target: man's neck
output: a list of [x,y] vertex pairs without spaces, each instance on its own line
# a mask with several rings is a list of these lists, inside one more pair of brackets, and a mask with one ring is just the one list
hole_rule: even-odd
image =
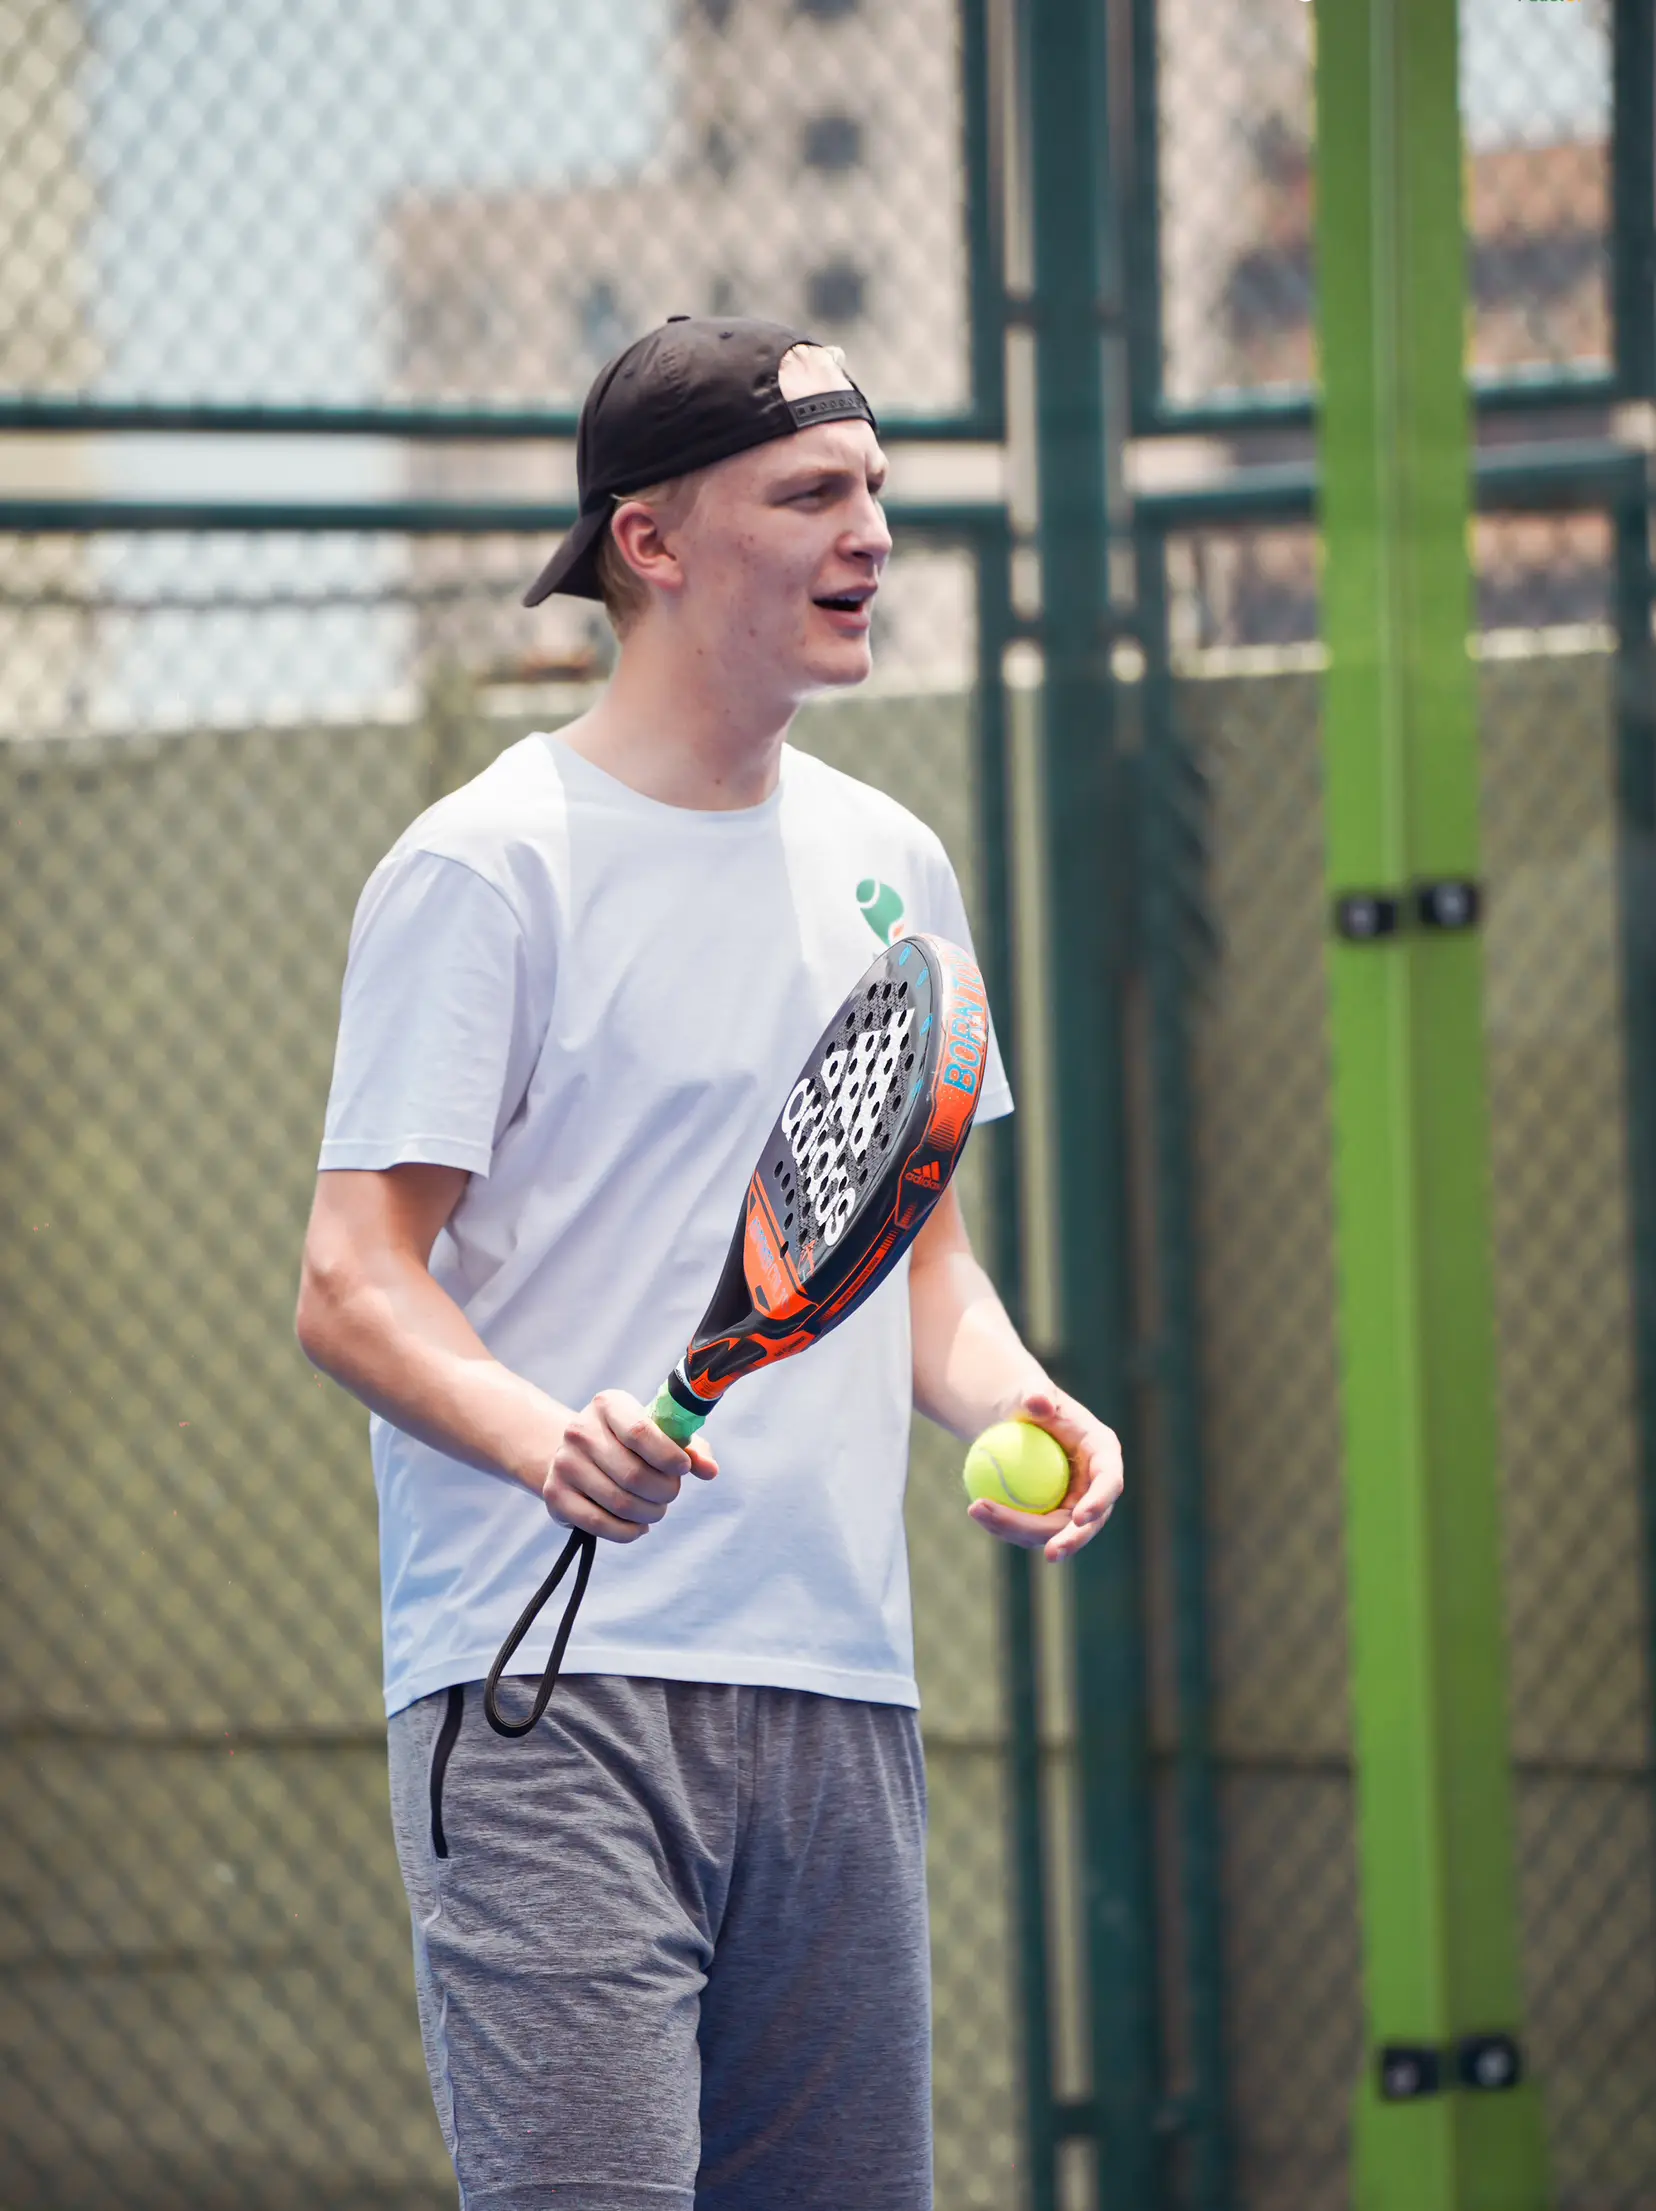
[[683,666],[683,657],[651,650],[654,640],[641,634],[624,643],[612,678],[595,705],[560,733],[577,753],[639,793],[662,803],[699,811],[731,811],[761,804],[776,787],[781,749],[794,709],[744,698],[717,670],[710,678],[701,662]]

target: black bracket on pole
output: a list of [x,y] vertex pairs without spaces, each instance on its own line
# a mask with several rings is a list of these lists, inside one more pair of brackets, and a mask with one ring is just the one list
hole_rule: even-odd
[[1334,925],[1337,936],[1350,943],[1370,943],[1396,936],[1411,924],[1434,933],[1456,932],[1476,927],[1483,907],[1480,886],[1469,878],[1418,881],[1408,891],[1368,890],[1340,893],[1334,900]]
[[1360,943],[1376,941],[1397,934],[1402,922],[1402,902],[1395,894],[1375,891],[1344,893],[1336,898],[1334,916],[1337,935],[1348,941]]
[[1463,2036],[1446,2052],[1431,2044],[1386,2044],[1377,2052],[1378,2093],[1384,2102],[1401,2102],[1434,2095],[1456,2088],[1474,2093],[1500,2093],[1516,2087],[1525,2075],[1518,2037],[1504,2032]]
[[1455,931],[1475,927],[1480,916],[1481,906],[1480,888],[1476,882],[1464,879],[1417,882],[1414,891],[1415,910],[1420,927],[1440,931]]
[[1439,2093],[1443,2084],[1440,2052],[1431,2045],[1387,2044],[1380,2049],[1378,2063],[1379,2092],[1382,2100],[1389,2102],[1411,2100]]
[[1462,2037],[1456,2047],[1456,2070],[1460,2086],[1473,2092],[1498,2093],[1517,2087],[1523,2076],[1521,2046],[1513,2035],[1497,2033]]

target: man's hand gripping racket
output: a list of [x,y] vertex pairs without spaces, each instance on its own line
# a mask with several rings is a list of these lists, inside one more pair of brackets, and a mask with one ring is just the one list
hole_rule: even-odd
[[[979,971],[963,951],[938,937],[917,935],[901,939],[876,959],[825,1030],[792,1087],[751,1176],[725,1263],[705,1315],[651,1408],[651,1419],[677,1443],[687,1445],[729,1386],[744,1375],[809,1348],[856,1309],[890,1275],[946,1188],[963,1149],[981,1094],[988,1038],[987,1003]],[[504,1643],[486,1680],[483,1708],[492,1727],[505,1737],[527,1735],[545,1713],[590,1575],[597,1538],[577,1529]],[[575,1580],[530,1712],[521,1722],[503,1719],[496,1698],[502,1672],[573,1562]]]

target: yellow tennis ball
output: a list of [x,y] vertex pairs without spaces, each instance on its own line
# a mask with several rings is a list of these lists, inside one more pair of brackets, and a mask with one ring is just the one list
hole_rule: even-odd
[[1069,1488],[1071,1468],[1062,1446],[1046,1429],[1025,1420],[1010,1420],[993,1425],[978,1436],[969,1449],[964,1468],[964,1484],[970,1500],[985,1499],[1029,1514],[1044,1514],[1056,1508]]

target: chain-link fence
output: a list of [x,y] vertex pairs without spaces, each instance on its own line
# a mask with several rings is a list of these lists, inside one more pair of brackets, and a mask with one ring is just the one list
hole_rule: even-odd
[[[0,1058],[11,1080],[5,1179],[8,1577],[0,2192],[7,2204],[451,2201],[412,2014],[406,1918],[384,1818],[373,1513],[358,1409],[310,1371],[292,1339],[292,1304],[351,909],[369,868],[408,820],[524,730],[577,712],[614,652],[596,608],[517,605],[544,547],[515,530],[443,535],[445,504],[573,500],[572,412],[600,362],[668,312],[774,315],[842,345],[884,419],[952,422],[994,402],[974,314],[989,226],[986,36],[977,0],[544,0],[536,6],[221,9],[209,0],[0,0],[0,385],[70,430],[284,431],[285,440],[41,438],[0,453],[5,488],[87,500],[242,496],[245,527],[0,536],[0,765],[5,803]],[[916,1612],[931,1764],[939,2201],[1005,2203],[1016,2164],[1005,1721],[989,1550],[962,1522],[948,1448],[921,1432],[911,1495]],[[974,562],[914,540],[893,563],[876,626],[877,679],[856,704],[807,716],[797,736],[934,818],[975,898]],[[408,440],[321,438],[347,422]],[[984,1234],[981,1161],[966,1185]],[[256,503],[310,504],[297,524]]]
[[[350,570],[385,578],[369,600],[292,547],[69,541],[7,547],[14,709],[37,733],[0,744],[5,848],[0,867],[0,1060],[10,1076],[5,1185],[6,1676],[0,1841],[6,1872],[0,2192],[10,2211],[75,2204],[449,2202],[413,2011],[406,1911],[390,1846],[379,1695],[374,1511],[360,1408],[311,1371],[293,1340],[292,1307],[351,909],[371,865],[411,817],[529,727],[556,726],[581,700],[570,683],[524,684],[508,587],[533,565],[528,542],[441,539],[358,548]],[[1006,1752],[991,1549],[962,1518],[952,1448],[918,1430],[909,1517],[931,1787],[939,2203],[994,2211],[1010,2199],[1015,2152]],[[894,561],[894,634],[879,694],[807,714],[799,741],[911,804],[943,835],[975,904],[977,797],[971,699],[956,678],[972,658],[969,558],[919,547]],[[62,623],[153,712],[123,730],[62,693]],[[935,680],[905,670],[899,637],[906,597]],[[91,577],[146,574],[130,604],[88,592]],[[979,1238],[986,1237],[980,1162],[966,1184]],[[293,589],[247,604],[247,572]],[[275,713],[295,667],[311,694]],[[344,711],[322,721],[317,701],[330,679]],[[943,665],[933,615],[953,621]]]
[[[517,603],[549,533],[498,511],[509,501],[568,508],[573,410],[593,367],[662,314],[754,311],[838,341],[887,425],[950,440],[925,463],[927,499],[974,498],[999,478],[950,456],[964,427],[996,440],[1003,333],[996,228],[1021,212],[1018,9],[1005,0],[0,0],[0,495],[52,496],[100,525],[0,532],[0,1065],[7,1622],[0,1693],[0,2197],[9,2211],[163,2203],[357,2206],[451,2202],[414,2020],[405,1910],[384,1805],[373,1506],[359,1409],[306,1365],[291,1333],[346,929],[372,863],[416,812],[530,727],[557,727],[602,679],[613,643],[594,609]],[[1202,859],[1155,926],[1192,928],[1179,946],[1190,1152],[1134,1193],[1135,1227],[1157,1237],[1168,1174],[1185,1174],[1204,1514],[1162,1481],[1174,1458],[1167,1251],[1144,1292],[1166,2201],[1199,2198],[1201,2097],[1227,2072],[1234,2211],[1329,2211],[1347,2199],[1351,2097],[1365,2061],[1351,1774],[1323,941],[1317,542],[1309,524],[1165,528],[1165,633],[1116,640],[1124,686],[1171,655],[1169,721],[1197,773]],[[1656,1737],[1651,1715],[1650,1534],[1640,1527],[1618,780],[1629,739],[1611,530],[1598,514],[1505,514],[1475,528],[1508,1625],[1529,2041],[1564,2211],[1650,2211],[1656,2169]],[[1042,2124],[1066,2135],[1062,2201],[1090,2206],[1110,2183],[1109,2145],[1089,2141],[1086,1788],[1069,1671],[1075,1620],[1059,1577],[1041,1586],[1051,2081],[1023,2081],[1014,1772],[995,1555],[961,1520],[953,1451],[918,1428],[908,1498],[931,1823],[939,2211],[1011,2211]],[[1313,367],[1312,8],[1119,0],[1136,227],[1124,253],[1137,428],[1203,409],[1216,439],[1273,417],[1303,457]],[[1610,79],[1626,66],[1610,1],[1460,0],[1472,368],[1558,396],[1606,391],[1624,341]],[[905,538],[881,596],[873,686],[800,720],[797,737],[931,819],[955,858],[977,923],[1008,866],[1033,911],[1040,854],[1008,857],[981,738],[1007,705],[975,686],[1036,594],[998,527]],[[1219,1858],[1205,1934],[1188,1728],[1201,1688],[1181,1607],[1202,1606]],[[1140,1139],[1164,1107],[1136,943],[1125,1025]],[[1018,690],[1014,780],[1026,830],[1039,815],[1038,690]],[[1047,1014],[1023,969],[1023,1125],[1040,1120]],[[124,497],[233,504],[214,527],[120,527]],[[1030,1214],[1062,1202],[1062,1164],[1023,1137]],[[965,1180],[980,1247],[993,1243],[984,1156]],[[1051,1222],[1027,1221],[1034,1322]],[[1222,2016],[1223,2066],[1204,2059],[1200,2013]]]
[[1181,600],[1218,638],[1179,654],[1174,714],[1205,787],[1206,903],[1218,950],[1200,969],[1191,1007],[1191,1070],[1216,1760],[1218,1764],[1229,2066],[1238,2201],[1252,2211],[1305,2211],[1347,2200],[1347,2121],[1364,2054],[1349,1722],[1326,1001],[1317,680],[1280,636],[1299,627],[1266,598],[1250,622],[1238,577],[1310,572],[1310,532],[1282,531],[1174,543],[1168,564]]
[[[1313,12],[1299,0],[1257,0],[1246,8],[1214,9],[1190,0],[1162,0],[1136,65],[1154,73],[1154,146],[1143,191],[1158,228],[1160,384],[1175,405],[1311,383],[1313,368]],[[1461,95],[1465,144],[1472,369],[1482,377],[1511,379],[1608,365],[1611,327],[1610,232],[1611,0],[1582,0],[1568,8],[1517,5],[1514,0],[1461,0]]]
[[[1641,1523],[1631,1281],[1618,851],[1615,665],[1600,622],[1492,631],[1483,670],[1484,830],[1489,899],[1486,1009],[1512,1746],[1516,1770],[1523,1956],[1535,2067],[1546,2096],[1558,2193],[1565,2204],[1633,2206],[1656,2191],[1656,1733],[1649,1674],[1651,1593]],[[1595,517],[1487,520],[1479,536],[1487,595],[1574,614],[1609,596],[1610,529]]]
[[[1609,525],[1600,515],[1487,517],[1476,528],[1487,934],[1486,999],[1509,1665],[1528,2043],[1546,2103],[1557,2202],[1575,2211],[1637,2211],[1656,2191],[1656,1800],[1647,1540],[1641,1524],[1617,857],[1617,728]],[[1190,533],[1169,544],[1177,733],[1202,777],[1206,900],[1218,947],[1190,991],[1213,1673],[1224,1880],[1228,2042],[1238,2201],[1252,2211],[1295,2211],[1347,2201],[1350,2107],[1364,2052],[1349,1732],[1328,1067],[1317,650],[1295,595],[1250,589],[1250,578],[1314,578],[1308,530]]]
[[340,10],[318,0],[227,9],[210,0],[9,0],[0,13],[0,141],[7,245],[0,285],[0,382],[25,390],[133,401],[356,404],[388,400],[573,408],[598,365],[666,312],[767,313],[857,346],[859,371],[888,410],[938,413],[966,405],[969,369],[960,10],[946,0],[636,0],[450,8],[437,0]]

